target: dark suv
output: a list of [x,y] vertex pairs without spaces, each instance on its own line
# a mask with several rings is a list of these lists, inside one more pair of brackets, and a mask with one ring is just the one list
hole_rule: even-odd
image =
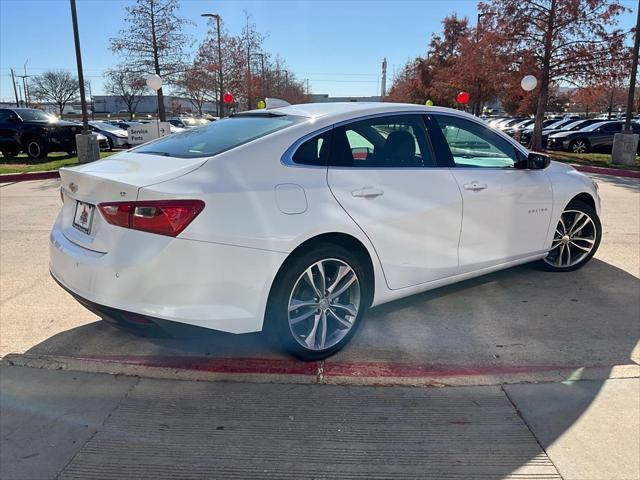
[[54,116],[37,109],[23,108],[15,108],[11,109],[0,109],[0,150],[4,157],[12,157],[21,152],[26,152],[31,159],[45,158],[50,151],[61,151],[71,154],[76,151],[75,135],[81,132],[82,126],[75,123],[57,120]]

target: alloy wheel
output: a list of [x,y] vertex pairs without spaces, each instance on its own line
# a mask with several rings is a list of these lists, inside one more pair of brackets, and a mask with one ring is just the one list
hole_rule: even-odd
[[581,140],[578,140],[573,143],[572,147],[572,151],[575,153],[580,153],[578,154],[585,153],[587,150],[587,145],[585,141]]
[[572,267],[579,263],[590,254],[593,249],[596,242],[596,227],[591,217],[584,212],[577,210],[566,210],[561,216],[555,232],[551,248],[548,255],[544,260],[546,263],[556,268],[567,268]]
[[360,308],[361,296],[360,282],[354,269],[344,261],[336,258],[328,258],[317,261],[305,270],[295,283],[289,299],[288,310],[288,324],[294,338],[303,348],[314,351],[326,350],[338,344],[353,328]]

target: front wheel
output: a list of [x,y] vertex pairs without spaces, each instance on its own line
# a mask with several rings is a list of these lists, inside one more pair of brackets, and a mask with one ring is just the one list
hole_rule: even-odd
[[344,248],[337,246],[327,246],[312,250],[292,259],[277,278],[269,300],[267,332],[280,346],[293,355],[306,360],[318,360],[328,357],[342,348],[350,341],[360,324],[370,301],[369,284],[361,259]]
[[41,140],[35,139],[31,139],[33,140],[28,140],[26,148],[26,153],[28,154],[29,158],[34,160],[46,158],[48,153],[45,144]]
[[570,203],[562,214],[556,229],[551,248],[547,256],[543,261],[543,265],[547,270],[556,271],[571,271],[580,268],[590,260],[598,249],[601,239],[602,229],[600,221],[594,209],[583,202],[575,201]]

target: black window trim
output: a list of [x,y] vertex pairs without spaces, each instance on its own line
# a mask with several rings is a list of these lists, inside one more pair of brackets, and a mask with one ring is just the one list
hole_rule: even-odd
[[467,120],[487,129],[513,146],[519,161],[525,160],[529,152],[526,148],[502,132],[494,131],[479,119],[471,118],[467,116],[445,111],[407,110],[409,111],[393,111],[374,114],[369,114],[352,118],[331,124],[304,135],[294,142],[282,155],[280,161],[285,167],[302,168],[327,169],[328,165],[310,165],[294,163],[293,157],[298,148],[306,141],[316,136],[343,125],[373,118],[379,117],[405,115],[422,115],[428,141],[437,166],[429,167],[386,167],[382,169],[378,167],[335,167],[342,169],[377,170],[428,170],[446,168],[472,168],[495,169],[509,171],[519,170],[518,168],[506,167],[462,167],[456,166],[447,144],[440,131],[441,141],[445,141],[446,150],[449,156],[445,154],[441,156],[442,145],[438,145],[433,136],[437,137],[438,130],[435,130],[436,134],[432,134],[433,127],[439,128],[438,124],[434,125],[430,115],[437,115],[448,116]]

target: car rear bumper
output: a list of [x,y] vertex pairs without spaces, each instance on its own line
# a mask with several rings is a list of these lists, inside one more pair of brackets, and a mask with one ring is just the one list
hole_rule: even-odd
[[232,333],[247,333],[261,330],[270,287],[280,266],[286,257],[284,253],[167,237],[127,230],[116,251],[109,253],[95,252],[71,242],[64,234],[57,221],[50,235],[50,270],[54,279],[86,306],[100,306],[100,316],[123,318],[143,317],[182,323]]

